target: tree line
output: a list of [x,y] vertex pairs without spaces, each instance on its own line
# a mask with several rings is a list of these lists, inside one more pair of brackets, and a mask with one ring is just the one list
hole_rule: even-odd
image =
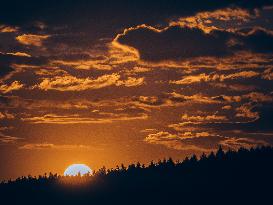
[[174,162],[172,158],[161,160],[157,162],[151,162],[147,165],[137,163],[127,166],[121,165],[111,169],[107,169],[103,167],[91,175],[87,174],[83,176],[62,176],[51,173],[35,177],[31,176],[21,177],[15,180],[4,181],[0,185],[0,191],[2,200],[6,200],[14,204],[57,204],[158,204],[215,204],[235,204],[239,203],[248,204],[271,204],[268,202],[273,202],[271,195],[273,184],[273,148],[264,146],[249,149],[241,148],[236,151],[232,150],[224,151],[221,146],[217,151],[202,155],[198,157],[194,155],[187,157],[183,160]]

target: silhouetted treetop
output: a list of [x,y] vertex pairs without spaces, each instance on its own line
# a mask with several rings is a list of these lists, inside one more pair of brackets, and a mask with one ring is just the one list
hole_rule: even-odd
[[241,148],[237,151],[230,150],[225,151],[220,147],[215,153],[203,154],[199,157],[194,155],[181,161],[174,162],[172,158],[160,160],[156,163],[152,161],[148,166],[143,165],[139,162],[126,166],[122,164],[114,169],[107,169],[104,167],[94,172],[93,175],[87,174],[83,176],[78,175],[74,177],[68,176],[61,176],[52,173],[41,175],[37,177],[29,176],[25,177],[21,177],[13,181],[2,182],[0,185],[0,190],[2,201],[6,201],[10,204],[52,204],[52,200],[56,204],[201,204],[213,204],[213,202],[218,202],[218,204],[234,204],[234,201],[244,204],[268,204],[272,194],[273,178],[273,147],[260,147],[248,149]]

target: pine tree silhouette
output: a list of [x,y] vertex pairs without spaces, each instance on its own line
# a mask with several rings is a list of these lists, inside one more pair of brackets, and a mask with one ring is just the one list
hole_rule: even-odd
[[254,204],[272,204],[273,166],[273,147],[262,147],[252,148],[249,150],[242,148],[237,151],[229,150],[225,152],[221,146],[220,146],[216,153],[212,152],[207,155],[204,153],[198,158],[195,154],[189,158],[187,157],[181,162],[174,163],[172,158],[162,160],[157,163],[152,162],[147,166],[141,165],[141,163],[131,164],[127,168],[122,164],[114,169],[107,169],[103,167],[92,174],[88,174],[81,176],[79,172],[75,177],[67,176],[61,176],[52,173],[41,175],[34,177],[30,175],[26,177],[19,177],[18,179],[5,181],[0,184],[1,203],[6,204],[64,204],[68,205],[73,204],[156,204],[213,204],[214,201],[220,204]]

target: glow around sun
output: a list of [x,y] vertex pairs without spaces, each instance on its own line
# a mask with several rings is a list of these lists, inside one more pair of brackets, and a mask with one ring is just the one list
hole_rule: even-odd
[[79,174],[82,176],[89,173],[90,174],[92,174],[92,170],[87,165],[83,164],[73,164],[69,166],[64,172],[64,176],[75,176]]

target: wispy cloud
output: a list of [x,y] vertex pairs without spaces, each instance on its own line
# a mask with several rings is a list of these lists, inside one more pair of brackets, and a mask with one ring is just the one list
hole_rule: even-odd
[[204,82],[217,81],[232,80],[242,78],[242,79],[247,78],[251,78],[256,77],[260,75],[260,73],[252,71],[241,71],[243,72],[239,72],[225,75],[223,74],[204,74],[204,73],[197,75],[186,76],[184,77],[180,80],[170,81],[170,83],[180,85],[188,85],[190,84]]
[[128,79],[120,80],[121,76],[116,73],[112,73],[114,74],[106,74],[94,79],[88,77],[86,78],[78,78],[74,76],[69,75],[59,76],[52,78],[44,78],[40,84],[34,87],[34,88],[38,88],[42,90],[48,90],[69,91],[80,91],[87,90],[98,89],[110,86],[123,86],[127,87],[138,86],[142,85],[144,82],[144,78],[137,78],[129,77]]
[[22,140],[22,138],[12,136],[6,135],[5,135],[2,133],[0,133],[0,143],[7,144],[11,144],[16,142],[20,140]]
[[148,115],[144,113],[142,113],[134,115],[125,114],[105,113],[100,113],[100,115],[96,117],[83,117],[77,114],[73,115],[65,115],[47,114],[42,116],[36,117],[30,117],[22,118],[23,121],[35,124],[93,124],[108,123],[112,123],[116,121],[123,121],[140,120],[144,120],[148,119]]
[[230,138],[226,138],[218,143],[224,147],[232,149],[238,149],[242,147],[250,149],[249,148],[256,146],[267,146],[270,144],[263,140],[252,139],[250,138],[237,138],[234,137]]
[[77,145],[73,144],[60,144],[42,143],[29,143],[31,144],[26,144],[22,146],[19,147],[19,149],[26,150],[62,150],[66,151],[73,150],[88,150],[92,147],[85,145],[80,145],[82,144]]
[[[190,133],[186,133],[185,136],[179,136],[175,134],[172,134],[168,132],[164,132],[162,131],[154,134],[150,134],[143,140],[146,142],[150,144],[162,145],[167,147],[168,148],[177,150],[190,151],[188,150],[195,151],[207,152],[213,150],[211,149],[205,148],[194,144],[190,144],[183,140],[187,139],[191,139],[195,137],[191,136],[191,137],[188,136],[192,134]],[[199,133],[197,137],[208,137],[207,133]]]

